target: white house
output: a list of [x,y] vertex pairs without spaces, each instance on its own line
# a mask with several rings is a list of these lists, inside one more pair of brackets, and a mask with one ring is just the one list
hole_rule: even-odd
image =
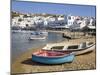
[[67,18],[67,25],[69,26],[73,25],[73,24],[75,20],[75,16],[68,15]]

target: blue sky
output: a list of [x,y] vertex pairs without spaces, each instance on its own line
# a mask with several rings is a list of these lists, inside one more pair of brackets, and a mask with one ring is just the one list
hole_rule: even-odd
[[49,3],[44,3],[34,2],[20,1],[12,1],[12,11],[17,11],[23,13],[42,13],[57,14],[64,14],[68,15],[69,14],[73,15],[77,16],[75,15],[82,16],[91,16],[95,17],[96,11],[96,7],[95,6],[87,5],[77,5],[67,4],[63,4]]

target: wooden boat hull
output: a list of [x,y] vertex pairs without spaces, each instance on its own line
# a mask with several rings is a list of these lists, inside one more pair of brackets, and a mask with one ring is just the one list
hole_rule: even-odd
[[91,52],[95,49],[95,45],[94,45],[91,47],[83,50],[75,51],[74,52],[75,55],[80,55],[85,54]]
[[66,55],[58,57],[44,57],[33,55],[32,56],[32,61],[33,61],[45,64],[56,64],[69,63],[73,61],[74,59],[74,54],[70,54]]
[[[86,53],[91,52],[95,49],[95,44],[94,44],[90,46],[85,48],[79,49],[73,49],[61,50],[54,50],[53,51],[60,52],[73,52],[75,56],[76,55],[81,55]],[[47,51],[51,51],[53,50],[47,50]],[[46,49],[42,49],[45,51]]]
[[73,52],[75,56],[76,55],[80,55],[85,54],[91,52],[95,49],[95,44],[94,44],[89,47],[83,48],[83,49],[71,50],[66,50],[62,51],[64,50],[58,50],[61,52],[67,52],[65,51],[69,52]]

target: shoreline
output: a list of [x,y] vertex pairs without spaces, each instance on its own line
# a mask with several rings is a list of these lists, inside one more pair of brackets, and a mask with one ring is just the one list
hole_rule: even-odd
[[[71,63],[66,63],[59,65],[46,65],[34,62],[31,60],[31,56],[33,52],[42,48],[43,46],[40,47],[35,49],[34,48],[30,49],[22,54],[22,55],[17,58],[16,59],[11,65],[12,74],[19,73],[32,73],[47,72],[62,71],[70,71],[79,70],[83,70],[96,69],[96,55],[95,50],[92,52],[87,54],[76,56],[73,62]],[[87,39],[86,37],[86,39],[82,38],[80,39],[74,39],[69,41],[65,39],[66,40],[64,40],[60,42],[64,44],[68,42],[74,43],[72,42],[77,42],[77,43],[81,41],[79,40],[84,41],[88,41],[86,40],[90,41],[91,41],[91,40],[95,42],[95,38],[91,38]],[[57,43],[59,43],[58,41]]]
[[[45,44],[46,45],[42,45],[37,48],[32,48],[34,47],[30,48],[24,52],[23,51],[22,55],[28,52],[28,51],[33,50],[34,52],[34,50],[39,48],[40,49],[44,47],[45,46],[47,45]],[[64,40],[60,40],[56,42],[50,42],[53,43],[58,43],[66,41],[69,41],[66,39],[62,39]],[[17,58],[21,56],[21,53],[19,56],[15,58],[10,58],[12,59],[11,62],[15,62],[13,61],[17,60]]]

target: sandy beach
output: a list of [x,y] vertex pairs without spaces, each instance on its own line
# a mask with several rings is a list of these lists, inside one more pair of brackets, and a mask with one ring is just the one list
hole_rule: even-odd
[[[34,73],[45,72],[49,72],[62,71],[66,71],[81,70],[85,70],[96,69],[96,52],[94,48],[94,51],[83,55],[75,56],[75,58],[73,62],[71,63],[66,63],[58,65],[47,65],[35,62],[34,63],[31,59],[31,56],[33,52],[42,48],[43,47],[40,47],[36,49],[31,49],[24,53],[20,56],[14,61],[12,62],[11,67],[11,73],[13,74],[28,73]],[[81,41],[81,42],[84,41],[91,41],[95,42],[95,37],[90,37],[86,38],[88,37],[82,37],[84,38],[69,40],[70,41],[66,40],[65,40],[60,43],[65,44],[69,42],[74,43],[76,42],[77,43]]]

